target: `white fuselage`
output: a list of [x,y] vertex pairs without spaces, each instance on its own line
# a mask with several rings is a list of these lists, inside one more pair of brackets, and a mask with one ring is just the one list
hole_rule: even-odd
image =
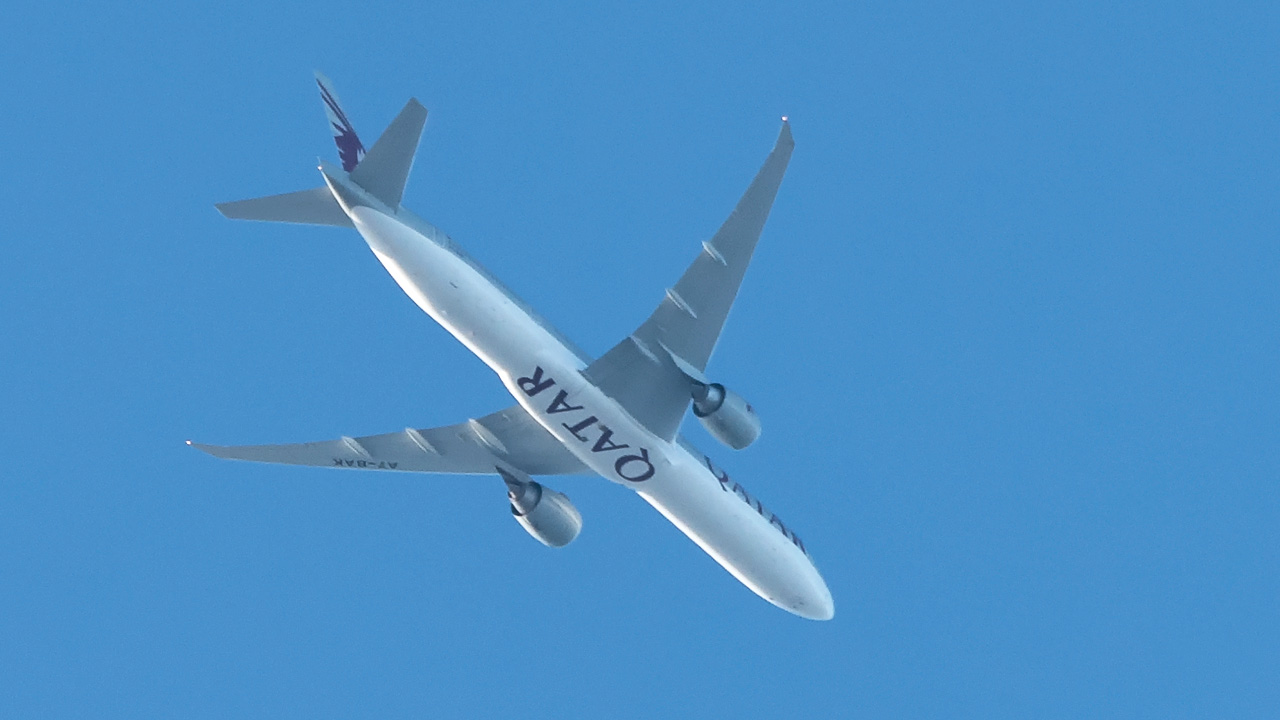
[[393,217],[368,207],[347,208],[359,232],[398,284],[424,310],[496,372],[518,403],[585,465],[606,478],[633,489],[745,585],[772,604],[810,619],[828,619],[835,614],[831,594],[796,535],[726,474],[682,442],[665,440],[652,434],[583,375],[584,361],[555,334],[462,257]]

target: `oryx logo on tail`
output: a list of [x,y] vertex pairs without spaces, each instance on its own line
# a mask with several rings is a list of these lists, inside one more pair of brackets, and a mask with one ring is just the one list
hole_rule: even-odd
[[331,82],[323,75],[317,71],[315,75],[325,107],[326,113],[334,134],[334,141],[337,146],[342,166],[345,171],[352,172],[365,154],[365,150],[352,125],[341,108]]

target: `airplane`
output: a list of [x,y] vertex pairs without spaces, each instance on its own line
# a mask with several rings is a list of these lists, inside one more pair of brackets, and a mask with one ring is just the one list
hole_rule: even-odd
[[505,483],[511,514],[530,535],[551,548],[566,546],[579,535],[583,517],[567,497],[535,480],[533,476],[597,475],[633,490],[749,589],[772,604],[804,618],[829,621],[834,615],[833,597],[799,536],[678,431],[688,407],[714,438],[734,450],[748,447],[763,428],[755,409],[740,396],[704,373],[777,193],[795,144],[786,116],[774,147],[738,204],[645,322],[600,358],[591,358],[535,313],[442,232],[400,205],[428,111],[412,98],[367,152],[326,77],[316,72],[316,80],[339,153],[340,167],[321,161],[322,186],[298,192],[219,204],[215,207],[227,218],[348,227],[357,230],[386,270],[411,299],[496,373],[517,404],[491,414],[448,426],[299,444],[226,446],[186,443],[218,458],[334,468],[406,472],[496,475]]

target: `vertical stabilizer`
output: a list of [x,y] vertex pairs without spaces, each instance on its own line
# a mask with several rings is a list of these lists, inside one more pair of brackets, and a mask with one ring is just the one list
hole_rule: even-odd
[[341,107],[331,82],[320,71],[315,71],[315,77],[338,150],[340,160],[345,171],[350,172],[354,170],[365,154],[365,149],[357,135],[354,128]]
[[350,174],[350,179],[380,201],[392,208],[399,207],[427,115],[427,110],[415,99],[410,99],[401,111],[359,164]]

